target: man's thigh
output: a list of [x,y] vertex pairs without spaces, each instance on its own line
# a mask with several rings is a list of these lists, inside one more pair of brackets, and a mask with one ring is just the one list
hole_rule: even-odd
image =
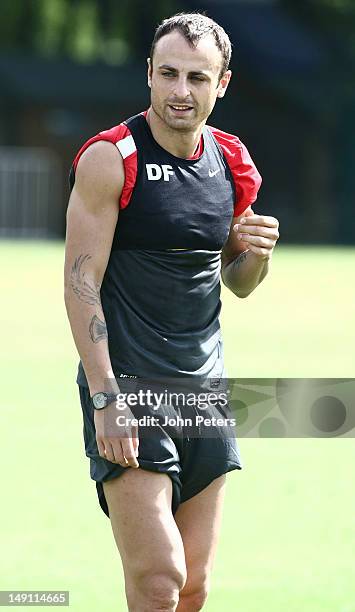
[[201,492],[180,505],[175,515],[175,520],[180,532],[183,541],[187,571],[187,581],[183,592],[200,590],[204,587],[208,590],[210,575],[219,538],[224,500],[226,475],[224,474],[214,480]]
[[143,574],[152,571],[157,574],[169,567],[174,567],[182,574],[186,573],[184,550],[182,540],[171,510],[172,486],[170,477],[166,474],[158,473],[140,469],[128,469],[123,475],[103,483],[104,491],[108,506],[113,533],[121,556],[126,577]]

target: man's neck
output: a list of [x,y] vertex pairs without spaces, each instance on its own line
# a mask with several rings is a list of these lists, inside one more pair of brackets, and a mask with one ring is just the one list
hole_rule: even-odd
[[154,138],[159,145],[174,156],[186,159],[192,158],[199,144],[204,124],[201,124],[196,130],[187,132],[181,132],[168,127],[154,111],[152,107],[150,107],[147,113],[146,118]]

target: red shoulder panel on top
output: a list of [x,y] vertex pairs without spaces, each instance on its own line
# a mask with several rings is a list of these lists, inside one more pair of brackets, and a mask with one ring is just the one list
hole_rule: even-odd
[[108,130],[103,131],[99,133],[85,142],[78,152],[73,162],[73,168],[75,172],[80,158],[84,151],[93,143],[104,140],[113,143],[119,150],[123,159],[125,174],[125,180],[119,204],[122,209],[128,205],[135,185],[137,174],[137,150],[133,138],[129,129],[126,125],[122,123]]
[[208,126],[217,141],[221,147],[232,174],[236,190],[237,198],[234,209],[234,217],[239,216],[256,200],[262,179],[247,149],[238,137],[222,131],[211,126]]

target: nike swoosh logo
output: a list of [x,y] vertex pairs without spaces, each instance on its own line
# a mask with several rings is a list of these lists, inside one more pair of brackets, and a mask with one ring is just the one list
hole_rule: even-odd
[[220,169],[218,169],[214,171],[213,172],[210,168],[209,170],[209,177],[213,177],[219,173],[220,171]]

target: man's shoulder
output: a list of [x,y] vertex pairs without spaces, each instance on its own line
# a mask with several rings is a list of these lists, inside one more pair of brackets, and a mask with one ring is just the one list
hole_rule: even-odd
[[237,201],[234,212],[234,216],[236,217],[243,213],[249,205],[255,202],[262,179],[251,157],[247,148],[236,135],[226,132],[212,126],[207,126],[219,145],[233,177],[237,195]]
[[115,143],[125,137],[130,133],[129,129],[124,120],[123,122],[120,123],[107,129],[105,129],[99,132],[91,138],[95,138],[103,140],[107,140]]
[[205,125],[210,131],[219,144],[223,147],[228,147],[231,151],[244,148],[243,143],[237,135],[226,132],[216,127],[209,125]]
[[128,125],[132,117],[124,120],[118,124],[111,127],[103,130],[99,132],[95,135],[88,139],[87,143],[91,143],[96,141],[103,140],[111,142],[114,144],[116,144],[128,137],[132,137],[131,131]]
[[124,120],[118,124],[107,129],[100,131],[94,138],[110,140],[112,142],[116,143],[125,138],[132,135],[130,127],[132,120],[138,119],[146,116],[147,110],[145,110]]
[[[120,152],[122,157],[124,160],[136,152],[136,146],[130,129],[127,124],[132,117],[125,120],[118,124],[99,132],[95,135],[87,139],[78,151],[74,159],[73,164],[74,171],[76,170],[79,160],[87,149],[96,143],[104,141],[114,144]],[[143,116],[145,113],[139,113]]]
[[207,126],[220,146],[225,157],[231,169],[238,167],[239,169],[241,165],[250,166],[256,170],[254,163],[247,148],[237,135],[226,132],[212,126]]

